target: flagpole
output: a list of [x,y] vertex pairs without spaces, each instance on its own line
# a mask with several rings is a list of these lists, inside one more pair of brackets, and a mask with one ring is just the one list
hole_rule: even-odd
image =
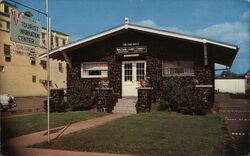
[[50,63],[49,59],[50,43],[50,30],[49,32],[50,26],[49,11],[48,0],[46,0],[46,13],[47,29],[47,115],[48,129],[47,138],[47,142],[50,143]]

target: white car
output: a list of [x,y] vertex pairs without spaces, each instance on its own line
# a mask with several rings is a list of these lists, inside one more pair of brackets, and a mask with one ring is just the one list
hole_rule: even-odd
[[3,111],[1,110],[5,111],[12,108],[16,107],[16,105],[14,97],[7,94],[1,94],[0,97],[0,110]]

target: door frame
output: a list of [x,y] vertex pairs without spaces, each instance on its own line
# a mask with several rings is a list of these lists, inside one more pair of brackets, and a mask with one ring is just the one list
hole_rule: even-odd
[[[144,63],[144,70],[145,80],[146,78],[146,74],[147,76],[146,70],[147,72],[146,68],[147,70],[147,64],[146,60],[128,60],[130,61],[125,60],[127,61],[122,61],[121,66],[122,64],[122,68],[120,69],[122,69],[121,73],[122,77],[121,81],[122,97],[124,97],[124,90],[125,74],[125,63],[132,63],[132,83],[138,83],[138,81],[136,81],[137,77],[136,72],[137,72],[136,68],[137,70],[136,64],[139,63]],[[138,94],[134,95],[137,96],[137,95]],[[135,69],[134,67],[135,65]]]

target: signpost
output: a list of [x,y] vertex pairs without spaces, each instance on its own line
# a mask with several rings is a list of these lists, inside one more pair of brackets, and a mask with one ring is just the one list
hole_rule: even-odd
[[11,40],[15,42],[18,42],[31,45],[36,47],[40,46],[40,41],[41,27],[39,22],[35,20],[34,20],[30,17],[27,16],[23,13],[19,12],[16,10],[11,10],[10,27],[10,32]]
[[[11,24],[10,30],[11,40],[15,42],[18,42],[35,46],[39,47],[40,45],[40,40],[41,28],[40,23],[27,16],[22,13],[16,11],[12,11],[11,14],[11,20],[10,24]],[[8,0],[16,4],[18,4],[27,8],[33,10],[46,16],[47,30],[47,78],[47,82],[51,82],[50,81],[50,68],[49,57],[50,45],[51,31],[50,26],[49,9],[49,5],[48,0],[46,0],[46,11],[45,13],[33,8],[18,2],[14,0]],[[48,135],[47,142],[50,143],[50,87],[49,83],[47,83],[47,109],[48,129]]]

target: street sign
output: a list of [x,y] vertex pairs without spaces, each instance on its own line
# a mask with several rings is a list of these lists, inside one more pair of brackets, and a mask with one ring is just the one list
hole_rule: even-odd
[[24,14],[24,13],[19,12],[16,10],[11,10],[10,27],[10,32],[11,40],[15,42],[18,42],[31,45],[34,46],[40,46],[40,39],[41,29],[40,22],[37,21],[32,19],[32,18],[25,15]]

